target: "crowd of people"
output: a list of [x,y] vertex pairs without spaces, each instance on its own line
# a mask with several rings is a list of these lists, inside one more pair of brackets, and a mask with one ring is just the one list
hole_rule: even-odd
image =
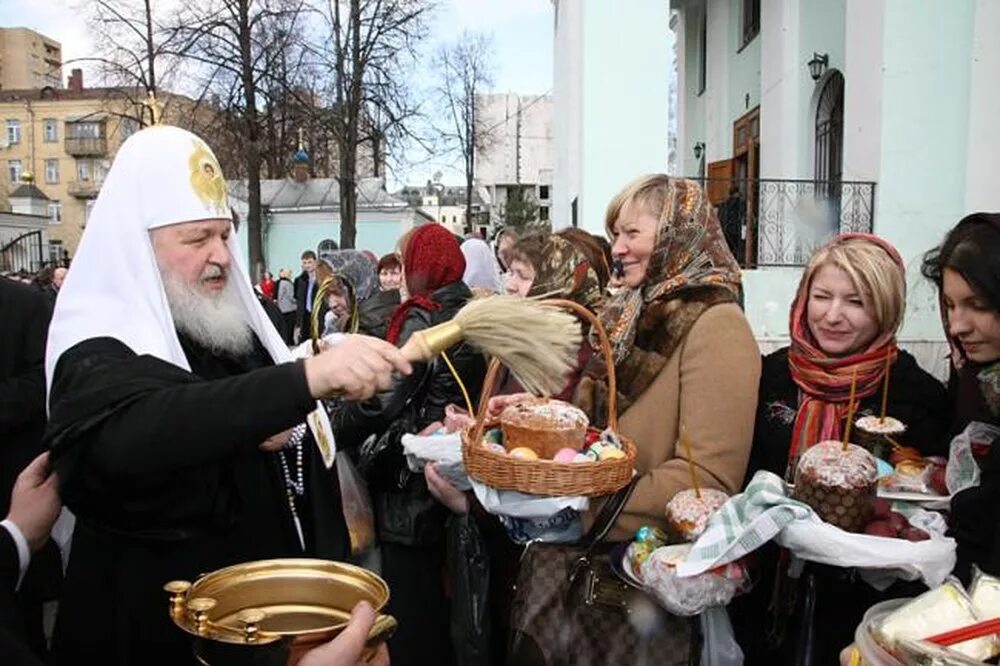
[[[909,425],[902,442],[926,455],[946,455],[952,438],[974,420],[1000,426],[1000,258],[1000,214],[979,213],[963,218],[923,260],[923,274],[938,289],[944,332],[952,347],[952,381],[942,385],[896,344],[906,302],[905,266],[892,244],[872,234],[840,234],[813,254],[789,309],[790,345],[762,358],[743,309],[742,276],[715,211],[699,183],[661,175],[644,176],[626,186],[608,205],[603,236],[575,229],[462,240],[435,223],[417,227],[400,237],[396,252],[381,257],[351,249],[301,253],[301,275],[283,269],[254,285],[237,263],[226,191],[190,177],[206,163],[223,178],[209,146],[184,130],[161,126],[138,132],[123,145],[110,169],[69,273],[51,278],[57,297],[0,277],[0,415],[4,521],[0,525],[0,655],[6,663],[194,664],[190,638],[171,623],[162,585],[252,559],[303,556],[364,563],[387,580],[399,629],[374,659],[399,664],[538,663],[546,649],[512,619],[514,586],[524,545],[468,491],[460,491],[432,465],[413,473],[403,455],[401,437],[461,428],[487,388],[493,414],[525,395],[515,377],[502,372],[496,387],[483,386],[488,359],[463,341],[445,351],[446,362],[408,363],[397,350],[412,334],[452,318],[472,297],[491,294],[572,300],[594,315],[608,332],[617,382],[618,425],[637,446],[635,487],[607,538],[627,542],[641,525],[665,527],[664,505],[690,484],[692,462],[702,485],[736,495],[758,469],[790,479],[801,453],[820,440],[840,438],[847,414],[876,413],[886,371],[894,376],[885,412]],[[919,593],[917,582],[875,591],[847,569],[810,565],[792,577],[785,555],[767,545],[757,559],[754,588],[728,608],[747,664],[834,663],[867,608],[881,599]],[[982,460],[982,483],[953,497],[949,521],[958,545],[957,575],[966,579],[973,566],[1000,575],[1000,447],[993,446]],[[607,425],[609,378],[588,320],[581,318],[585,339],[559,396],[581,408],[596,427]],[[361,606],[344,634],[302,658],[308,666],[358,663],[374,613]],[[360,544],[346,514],[339,465],[355,466],[372,498],[375,546]],[[656,663],[696,664],[701,641],[690,623],[668,616],[658,629],[672,647]],[[483,590],[457,584],[456,532],[479,540],[489,579]],[[71,542],[56,548],[47,536],[63,504],[75,518]],[[51,642],[41,628],[41,603],[59,600]],[[603,505],[596,500],[582,517],[582,530],[593,525]],[[808,661],[801,661],[804,635],[811,644]]]

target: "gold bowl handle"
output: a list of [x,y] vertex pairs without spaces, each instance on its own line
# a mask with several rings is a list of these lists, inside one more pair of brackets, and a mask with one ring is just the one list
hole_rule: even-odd
[[387,641],[391,638],[398,626],[398,623],[393,616],[385,614],[379,614],[370,632],[366,641],[366,647],[376,647],[380,644]]

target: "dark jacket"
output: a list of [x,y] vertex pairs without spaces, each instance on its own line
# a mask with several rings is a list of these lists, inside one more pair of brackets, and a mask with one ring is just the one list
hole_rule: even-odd
[[[294,295],[296,302],[296,324],[300,329],[300,339],[303,340],[307,339],[309,334],[309,318],[306,306],[309,278],[308,273],[304,271],[294,279]],[[315,291],[319,285],[314,286],[313,295],[315,298]]]
[[361,302],[358,309],[359,319],[359,333],[385,339],[387,331],[388,323],[394,310],[400,303],[400,293],[398,289],[378,292]]
[[[391,389],[363,403],[344,403],[332,415],[332,423],[339,442],[348,447],[357,447],[370,435],[384,433],[400,416],[407,406],[412,406],[415,412],[412,426],[419,430],[433,422],[443,420],[445,406],[452,403],[462,405],[465,401],[461,391],[445,363],[436,360],[428,364],[414,364],[414,372],[409,377],[399,377]],[[402,347],[413,333],[450,320],[472,295],[464,283],[458,282],[444,286],[429,297],[442,306],[438,311],[426,310],[418,306],[411,309],[403,325],[397,344]],[[464,342],[449,348],[446,352],[462,379],[474,405],[478,400],[487,365],[484,356]]]
[[[852,642],[855,628],[871,605],[890,598],[916,595],[926,589],[921,584],[897,582],[881,593],[859,579],[854,570],[808,563],[801,577],[795,580],[779,574],[780,550],[770,542],[753,555],[759,566],[755,573],[755,584],[751,591],[734,599],[729,608],[737,639],[743,649],[747,666],[776,663],[835,664],[840,649]],[[926,455],[947,455],[947,431],[952,417],[945,386],[920,368],[912,356],[903,350],[891,370],[887,414],[904,422],[908,429],[900,439],[903,444],[915,447]],[[763,361],[753,445],[746,480],[762,468],[784,477],[794,421],[799,401],[799,389],[792,379],[788,364],[788,347],[766,356]],[[861,401],[858,415],[880,413],[881,390]],[[810,645],[810,658],[799,661],[798,654],[804,644]]]
[[[955,538],[957,545],[957,560],[955,572],[967,585],[970,581],[973,565],[991,575],[1000,576],[1000,436],[992,441],[984,458],[980,460],[981,476],[979,485],[959,492],[952,498],[949,525],[949,535]],[[976,376],[980,368],[970,364],[961,370],[953,370],[950,385],[951,401],[956,407],[956,417],[951,434],[960,434],[973,420],[1000,427],[1000,419],[991,412],[980,391]]]
[[[896,363],[891,367],[890,388],[887,405],[887,414],[907,424],[907,432],[899,439],[902,444],[915,447],[925,455],[948,455],[947,433],[952,419],[951,405],[944,385],[919,367],[912,355],[900,349]],[[788,363],[788,347],[766,356],[763,361],[753,445],[746,480],[750,479],[757,470],[765,469],[781,476],[785,474],[794,421],[799,402],[799,389],[792,378]],[[856,416],[880,413],[881,390],[861,401]]]
[[45,397],[44,359],[47,333],[51,312],[49,303],[44,295],[35,288],[0,277],[0,443],[0,517],[6,515],[14,482],[21,470],[43,450],[42,441],[46,418]]

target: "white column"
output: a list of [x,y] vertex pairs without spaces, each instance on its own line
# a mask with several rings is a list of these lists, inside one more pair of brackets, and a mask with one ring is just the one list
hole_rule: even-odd
[[582,139],[582,121],[583,117],[582,96],[583,54],[583,6],[574,0],[556,0],[554,15],[554,39],[553,134],[554,167],[551,198],[551,218],[554,229],[571,225],[571,202],[575,197],[583,198],[581,185],[582,169],[580,158]]
[[969,120],[967,154],[965,207],[967,212],[1000,210],[1000,121],[1000,49],[997,45],[996,30],[1000,23],[1000,3],[995,0],[977,0],[972,48],[970,79]]
[[[667,131],[670,54],[672,35],[669,29],[669,4],[663,0],[630,0],[626,2],[578,2],[583,13],[582,150],[578,160],[582,170],[580,207],[580,226],[592,232],[603,233],[603,216],[609,200],[628,182],[645,173],[666,171],[667,161]],[[560,3],[560,10],[570,3]],[[562,122],[557,111],[556,122]]]
[[799,4],[797,0],[764,0],[761,4],[761,95],[760,114],[761,132],[760,178],[801,178],[806,176],[799,163],[801,126],[805,120],[800,117],[800,98],[803,72],[806,68],[805,63],[799,61]]
[[845,28],[845,79],[843,161],[843,181],[877,181],[879,177],[882,139],[883,44],[885,0],[866,0],[862,2],[847,2]]

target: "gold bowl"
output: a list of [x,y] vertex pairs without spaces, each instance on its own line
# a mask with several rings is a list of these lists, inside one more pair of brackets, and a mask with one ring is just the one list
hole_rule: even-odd
[[[380,577],[362,568],[345,563],[315,559],[293,559],[289,558],[250,562],[227,567],[202,576],[193,583],[173,581],[163,587],[170,594],[169,613],[175,624],[195,637],[195,654],[202,663],[212,666],[252,663],[294,666],[306,651],[337,636],[347,626],[353,606],[366,600],[378,614],[389,600],[389,587]],[[364,657],[369,659],[380,644],[392,635],[397,623],[391,615],[379,614],[369,636]]]

